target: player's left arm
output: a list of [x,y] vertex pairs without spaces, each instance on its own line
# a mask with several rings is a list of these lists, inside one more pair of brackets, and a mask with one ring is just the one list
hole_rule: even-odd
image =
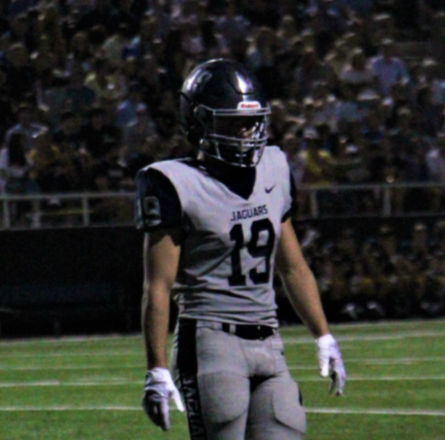
[[331,391],[336,387],[336,395],[342,395],[346,376],[341,354],[336,341],[330,333],[328,323],[321,302],[316,280],[303,255],[290,218],[282,223],[281,234],[276,260],[276,266],[282,280],[291,304],[304,323],[316,339],[317,351],[322,376],[330,375],[332,379]]

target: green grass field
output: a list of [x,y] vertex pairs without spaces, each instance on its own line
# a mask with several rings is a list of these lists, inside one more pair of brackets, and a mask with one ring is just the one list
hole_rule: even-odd
[[[286,356],[293,375],[300,384],[308,414],[308,440],[445,440],[445,320],[344,325],[331,326],[341,346],[348,374],[348,380],[345,395],[340,398],[327,396],[328,383],[319,377],[313,341],[303,327],[282,328],[282,334],[286,344]],[[172,429],[166,434],[150,424],[140,407],[141,391],[145,372],[143,348],[140,336],[116,336],[100,338],[72,338],[5,341],[0,343],[0,440],[187,440],[185,415],[172,410]]]

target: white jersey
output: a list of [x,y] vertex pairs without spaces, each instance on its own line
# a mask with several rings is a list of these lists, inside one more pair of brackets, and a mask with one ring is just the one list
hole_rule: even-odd
[[[180,317],[233,323],[258,324],[277,326],[275,296],[273,285],[274,261],[283,221],[289,214],[293,206],[293,187],[285,154],[277,147],[266,147],[262,158],[255,170],[251,193],[243,196],[232,191],[229,187],[196,161],[174,160],[159,162],[141,170],[138,176],[139,190],[137,212],[139,226],[149,231],[157,227],[179,227],[184,231],[178,273],[173,289],[174,297],[178,304]],[[172,210],[158,188],[170,187],[170,183],[177,195],[176,208]],[[163,176],[161,184],[153,185],[147,176],[151,174]]]

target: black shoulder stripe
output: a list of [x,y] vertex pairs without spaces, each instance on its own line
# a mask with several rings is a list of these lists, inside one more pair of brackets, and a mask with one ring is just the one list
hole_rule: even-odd
[[158,170],[150,167],[139,171],[137,178],[136,220],[137,228],[149,231],[160,228],[173,228],[180,227],[182,223],[182,206],[177,192],[170,179]]
[[292,174],[290,170],[289,172],[290,186],[290,190],[291,204],[290,209],[286,212],[282,218],[282,223],[290,217],[295,215],[298,211],[297,192],[297,191],[294,179]]

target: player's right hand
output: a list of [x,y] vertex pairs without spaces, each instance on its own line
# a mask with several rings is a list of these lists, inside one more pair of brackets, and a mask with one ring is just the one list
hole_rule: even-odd
[[142,401],[142,405],[145,412],[155,425],[159,426],[162,430],[167,431],[170,427],[168,400],[172,398],[178,410],[184,411],[184,407],[178,390],[175,386],[171,377],[169,370],[162,368],[156,368],[147,371],[144,389],[144,395]]

